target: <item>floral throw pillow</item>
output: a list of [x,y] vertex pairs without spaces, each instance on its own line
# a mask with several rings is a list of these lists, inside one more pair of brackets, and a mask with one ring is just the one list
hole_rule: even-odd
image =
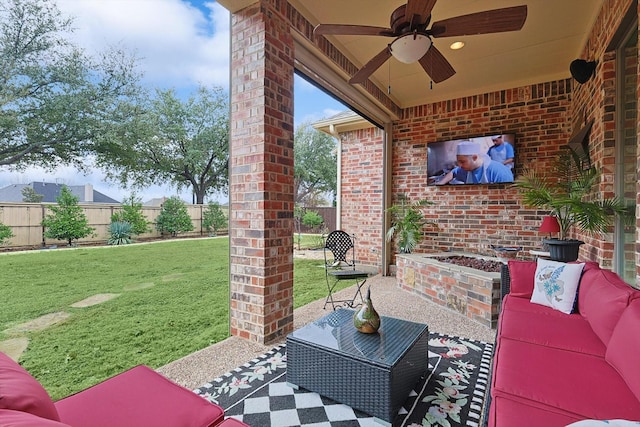
[[584,263],[573,263],[569,264],[560,262],[542,259],[538,259],[534,279],[534,290],[530,301],[533,303],[544,305],[567,314],[572,312],[579,282],[584,265]]

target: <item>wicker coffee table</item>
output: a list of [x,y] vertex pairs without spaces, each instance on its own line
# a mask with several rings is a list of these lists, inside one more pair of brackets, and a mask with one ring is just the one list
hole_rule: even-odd
[[428,368],[428,325],[382,316],[381,330],[376,334],[364,334],[357,331],[353,325],[352,318],[354,311],[349,309],[339,309],[287,335],[287,382],[293,387],[300,387],[317,393],[376,417],[384,424],[390,424],[416,383]]

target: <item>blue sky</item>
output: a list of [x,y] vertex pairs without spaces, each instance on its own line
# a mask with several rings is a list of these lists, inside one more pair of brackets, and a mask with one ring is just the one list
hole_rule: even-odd
[[[228,91],[229,81],[229,13],[216,2],[204,0],[56,0],[63,14],[75,17],[73,40],[90,54],[101,52],[109,45],[120,45],[135,53],[140,58],[138,64],[145,76],[143,82],[150,87],[171,88],[187,97],[199,84],[221,87]],[[38,181],[58,182],[70,185],[92,184],[95,189],[120,200],[132,191],[107,182],[98,170],[86,176],[71,167],[63,167],[52,173],[36,168],[31,168],[24,172],[15,172],[0,168],[0,186]],[[348,108],[297,76],[294,88],[294,119],[296,126],[304,122],[310,122],[331,116]],[[136,192],[145,200],[157,197],[179,195],[187,201],[191,200],[190,194],[178,194],[175,188],[167,185],[159,185]],[[216,200],[226,203],[227,195],[217,195]]]

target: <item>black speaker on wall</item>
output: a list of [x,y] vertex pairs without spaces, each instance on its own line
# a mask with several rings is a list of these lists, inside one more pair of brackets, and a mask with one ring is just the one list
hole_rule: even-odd
[[594,74],[595,69],[598,61],[587,61],[583,59],[577,59],[572,61],[570,65],[570,72],[572,76],[575,80],[581,84],[586,83]]

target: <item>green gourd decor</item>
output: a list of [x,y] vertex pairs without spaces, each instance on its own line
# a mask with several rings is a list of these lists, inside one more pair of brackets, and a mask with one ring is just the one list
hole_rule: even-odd
[[358,331],[369,334],[376,333],[380,327],[381,321],[380,317],[374,308],[370,297],[371,291],[368,287],[366,297],[361,307],[355,312],[353,317],[354,325]]

